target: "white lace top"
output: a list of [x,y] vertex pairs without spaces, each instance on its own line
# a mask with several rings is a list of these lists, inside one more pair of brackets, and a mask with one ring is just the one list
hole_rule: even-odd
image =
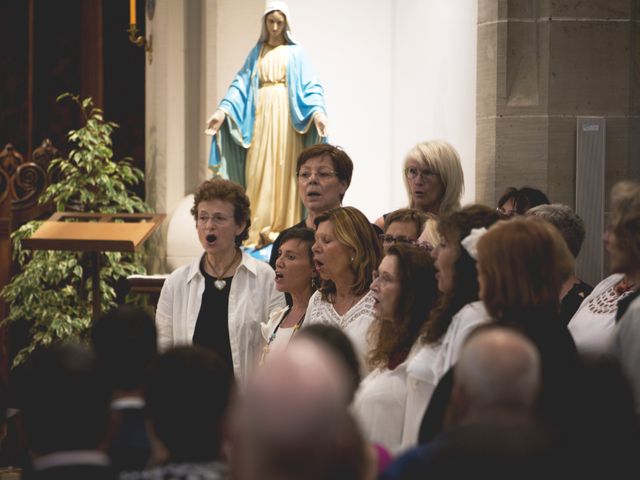
[[607,277],[594,287],[593,291],[582,303],[570,321],[568,327],[578,350],[582,354],[601,354],[606,353],[609,347],[614,330],[618,302],[632,292],[630,290],[621,294],[615,288],[623,279],[625,275],[616,273]]
[[360,369],[363,376],[369,373],[369,369],[365,362],[369,349],[367,334],[369,328],[374,318],[374,311],[373,306],[374,302],[373,293],[370,291],[365,295],[343,315],[337,313],[332,303],[322,300],[321,293],[317,290],[310,299],[307,310],[303,327],[317,323],[334,325],[340,327],[349,337],[358,355],[360,362]]

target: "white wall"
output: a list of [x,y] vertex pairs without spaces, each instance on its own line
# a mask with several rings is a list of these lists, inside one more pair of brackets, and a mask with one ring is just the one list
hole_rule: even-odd
[[294,34],[304,47],[325,89],[330,123],[330,141],[344,147],[355,163],[353,183],[345,198],[345,203],[359,207],[371,220],[383,213],[406,205],[407,200],[401,174],[404,155],[418,141],[439,138],[449,141],[457,148],[462,158],[466,186],[465,203],[475,200],[475,128],[476,36],[477,0],[352,0],[345,2],[326,0],[319,4],[302,0],[289,0]]
[[[458,149],[462,157],[466,188],[465,203],[475,199],[475,109],[477,0],[362,0],[310,2],[306,0],[289,0],[293,34],[304,48],[325,90],[329,121],[330,142],[341,146],[349,153],[355,164],[353,182],[345,198],[345,204],[358,207],[372,220],[384,213],[407,204],[401,173],[404,155],[418,141],[439,138],[449,141]],[[218,0],[217,5],[216,40],[217,68],[207,94],[210,99],[213,88],[218,102],[258,36],[264,3],[259,0]]]

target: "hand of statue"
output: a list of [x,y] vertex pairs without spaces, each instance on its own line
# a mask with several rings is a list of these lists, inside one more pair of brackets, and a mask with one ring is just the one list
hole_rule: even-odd
[[328,121],[326,116],[323,112],[318,112],[313,116],[314,123],[319,135],[322,137],[328,137],[327,129],[327,125]]
[[205,134],[213,136],[217,133],[225,119],[226,115],[224,111],[218,109],[210,118],[208,122],[207,129],[205,130]]

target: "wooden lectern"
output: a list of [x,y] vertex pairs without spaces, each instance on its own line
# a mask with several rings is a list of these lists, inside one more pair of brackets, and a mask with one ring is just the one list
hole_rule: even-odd
[[101,307],[100,296],[100,253],[106,251],[132,252],[148,238],[160,225],[166,216],[165,214],[142,213],[126,214],[115,213],[111,214],[90,213],[57,212],[45,221],[30,238],[21,241],[24,248],[35,250],[49,250],[86,251],[91,253],[92,263],[92,314],[94,321],[100,314]]

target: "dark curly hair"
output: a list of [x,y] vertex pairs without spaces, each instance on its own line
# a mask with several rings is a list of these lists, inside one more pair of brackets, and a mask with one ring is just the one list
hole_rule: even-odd
[[397,311],[392,319],[377,316],[370,328],[368,334],[372,348],[369,354],[368,361],[371,367],[376,367],[393,369],[405,360],[411,348],[418,337],[421,329],[436,301],[438,290],[433,259],[426,250],[410,245],[392,245],[388,250],[387,255],[396,257],[398,264],[400,287]]

